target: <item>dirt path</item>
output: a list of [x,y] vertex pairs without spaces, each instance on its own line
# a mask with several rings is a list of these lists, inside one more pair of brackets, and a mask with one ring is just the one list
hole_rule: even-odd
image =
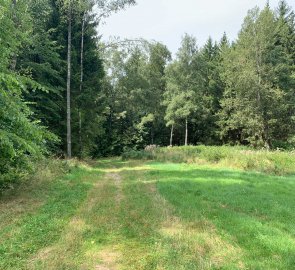
[[[223,269],[252,269],[251,265],[257,266],[256,257],[248,251],[261,251],[260,246],[273,248],[273,243],[286,243],[278,248],[278,252],[270,251],[262,261],[265,269],[289,269],[293,262],[294,240],[288,233],[278,232],[276,228],[263,223],[257,218],[257,212],[246,214],[249,206],[258,207],[252,203],[243,209],[244,193],[236,196],[231,207],[225,207],[249,178],[249,173],[245,175],[242,182],[237,174],[216,170],[191,167],[191,165],[136,161],[123,161],[118,159],[93,161],[91,165],[85,163],[77,165],[65,176],[53,180],[45,187],[28,189],[25,196],[14,196],[14,200],[20,208],[13,209],[14,204],[5,199],[0,208],[1,215],[0,230],[0,269],[11,270],[156,270],[200,270]],[[249,241],[246,234],[239,233],[244,229],[265,234],[268,238],[258,239],[258,248]],[[20,217],[14,219],[18,212]],[[238,212],[235,204],[239,205]],[[26,202],[25,198],[32,198]]]

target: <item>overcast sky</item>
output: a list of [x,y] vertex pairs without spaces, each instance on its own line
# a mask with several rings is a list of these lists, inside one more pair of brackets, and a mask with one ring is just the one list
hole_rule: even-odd
[[[118,36],[122,38],[144,38],[150,40],[160,41],[167,45],[170,50],[175,53],[180,45],[181,38],[185,32],[194,35],[197,39],[199,45],[203,45],[209,35],[215,40],[219,40],[225,30],[231,41],[235,39],[248,10],[256,6],[264,7],[266,0],[138,0],[137,5],[126,10],[113,15],[105,21],[105,25],[101,26],[99,31],[103,36],[103,40],[108,40],[109,36]],[[276,7],[280,0],[270,0],[271,7]],[[295,0],[289,0],[288,3],[295,9]]]

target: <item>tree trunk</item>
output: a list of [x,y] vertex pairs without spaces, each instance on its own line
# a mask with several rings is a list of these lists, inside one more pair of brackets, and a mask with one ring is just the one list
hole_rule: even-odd
[[[262,78],[261,72],[262,66],[262,56],[261,49],[258,43],[256,43],[256,52],[255,50],[256,58],[256,70],[258,77],[258,83],[256,100],[257,100],[258,113],[259,113],[261,117],[263,122],[262,125],[265,126],[264,120],[265,122],[264,111],[263,113],[264,110],[261,103],[261,92]],[[265,146],[266,142],[264,138],[265,129],[263,126],[263,130],[258,130],[259,141],[260,140]]]
[[187,117],[185,123],[186,128],[185,135],[185,146],[189,145],[188,144],[188,122]]
[[[86,12],[84,12],[82,20],[81,37],[81,45],[80,64],[80,85],[79,92],[80,90],[80,95],[82,94],[83,86],[83,80],[84,74],[83,70],[84,60],[84,40],[85,24],[85,20]],[[83,151],[82,132],[82,121],[81,104],[79,108],[78,107],[79,113],[78,115],[79,119],[79,141],[80,157],[81,159]]]
[[155,144],[154,143],[154,129],[155,128],[151,127],[151,145]]
[[69,4],[68,17],[68,40],[67,61],[67,158],[71,160],[72,155],[71,142],[71,47],[72,23],[72,19],[71,0]]
[[173,144],[173,135],[174,125],[172,125],[171,128],[170,141],[170,145],[172,148]]
[[[17,10],[17,2],[16,0],[12,0],[11,5],[12,3],[13,14],[12,14],[14,26],[15,26],[16,30],[16,32],[18,27],[19,27],[17,15],[16,8]],[[17,56],[16,52],[12,52],[10,66],[10,70],[15,71],[17,63]]]

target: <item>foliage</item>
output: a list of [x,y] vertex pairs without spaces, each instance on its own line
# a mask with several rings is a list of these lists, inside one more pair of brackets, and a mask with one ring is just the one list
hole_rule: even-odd
[[0,150],[1,154],[0,159],[0,188],[14,181],[32,167],[33,163],[43,155],[47,153],[47,148],[52,142],[57,141],[56,136],[49,132],[36,121],[31,120],[32,113],[27,105],[23,102],[22,93],[25,89],[26,86],[21,78],[16,79],[15,76],[0,73]]
[[105,52],[106,56],[105,68],[108,72],[104,82],[103,90],[105,97],[104,109],[105,121],[104,127],[106,132],[98,138],[98,145],[96,155],[102,156],[109,155],[118,155],[127,149],[136,149],[143,148],[147,144],[163,144],[166,138],[164,133],[165,125],[163,117],[164,112],[164,108],[161,103],[166,83],[164,79],[164,73],[166,64],[170,58],[170,53],[164,45],[156,42],[150,43],[142,41],[140,44],[132,45],[129,47],[110,48]]
[[0,5],[0,22],[1,26],[0,37],[0,72],[7,71],[8,68],[15,70],[16,58],[19,50],[21,46],[25,45],[28,41],[31,30],[31,24],[30,17],[26,11],[28,7],[30,1],[19,1],[1,0]]
[[294,85],[295,81],[292,77],[292,68],[291,57],[277,40],[283,41],[281,38],[275,37],[279,26],[274,13],[266,6],[261,12],[256,8],[251,10],[245,20],[237,41],[233,49],[228,52],[224,59],[224,64],[223,75],[226,85],[224,94],[221,104],[222,109],[219,114],[220,135],[227,141],[238,141],[260,147],[272,147],[275,140],[286,141],[294,134],[293,124],[294,110]]
[[[219,43],[209,37],[204,46],[198,46],[195,37],[186,34],[174,60],[166,46],[157,41],[135,40],[116,40],[111,44],[102,44],[99,34],[99,25],[110,15],[135,4],[134,0],[44,0],[16,1],[2,0],[0,11],[0,53],[1,99],[1,138],[2,163],[0,168],[2,181],[14,181],[15,177],[26,172],[36,159],[50,151],[56,155],[63,156],[66,148],[67,114],[66,86],[70,81],[71,107],[72,155],[81,158],[119,155],[124,152],[128,155],[136,157],[138,153],[133,151],[144,149],[148,145],[180,145],[184,143],[214,145],[228,144],[271,149],[281,148],[294,149],[295,90],[295,59],[294,48],[295,34],[294,11],[282,0],[274,11],[267,5],[261,10],[254,8],[246,16],[237,40],[231,43],[224,32]],[[72,29],[70,80],[67,80],[68,28],[70,21]],[[285,171],[276,165],[266,157],[257,170]],[[211,153],[203,159],[213,162],[226,159],[219,153]],[[246,159],[240,167],[252,169],[256,166]],[[181,152],[175,159],[181,161],[184,156]],[[55,135],[60,139],[58,144]]]
[[122,155],[122,160],[128,160],[132,159],[137,160],[148,160],[153,159],[154,156],[152,152],[148,151],[140,150],[142,151],[136,150],[128,150],[130,151],[125,151]]
[[196,39],[188,35],[185,35],[182,41],[182,45],[177,54],[177,60],[168,66],[166,71],[167,83],[167,88],[164,94],[164,99],[163,104],[167,106],[165,118],[168,126],[175,125],[178,121],[183,120],[181,121],[187,120],[191,117],[192,113],[197,111],[199,104],[197,101],[200,96],[199,76],[197,62],[197,50]]

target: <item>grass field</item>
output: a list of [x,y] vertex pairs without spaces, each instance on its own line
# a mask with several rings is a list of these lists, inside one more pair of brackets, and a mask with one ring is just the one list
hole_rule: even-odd
[[0,200],[0,270],[15,269],[92,269],[96,270],[137,269],[287,269],[295,269],[295,177],[291,175],[287,176],[275,176],[207,165],[153,162],[149,161],[122,161],[118,159],[108,159],[78,166],[65,176],[30,185],[26,189],[18,190],[3,195]]

